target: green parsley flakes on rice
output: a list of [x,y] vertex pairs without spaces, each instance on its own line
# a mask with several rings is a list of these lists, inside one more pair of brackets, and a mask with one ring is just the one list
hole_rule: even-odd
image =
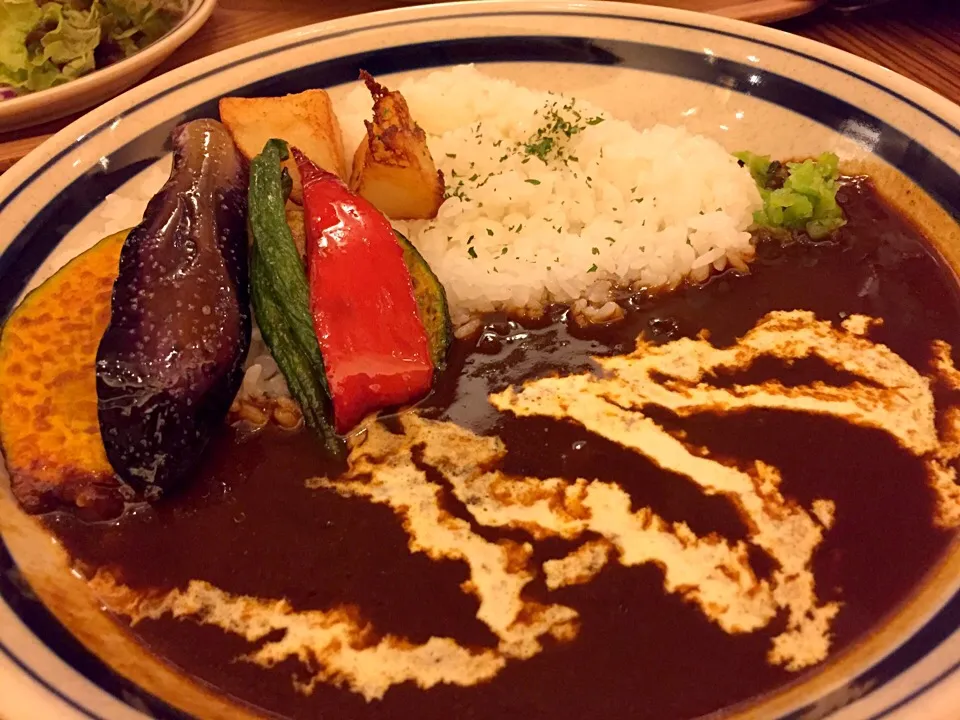
[[[426,133],[431,152],[447,183],[447,198],[433,221],[393,222],[419,249],[445,286],[458,335],[470,334],[477,314],[498,310],[537,314],[550,302],[570,303],[590,321],[606,321],[620,315],[611,291],[631,287],[670,287],[688,278],[699,282],[730,265],[743,270],[754,254],[747,229],[762,201],[752,177],[719,143],[676,127],[658,125],[641,131],[574,97],[525,89],[512,82],[487,76],[472,66],[460,66],[401,83],[398,88]],[[346,149],[359,144],[369,112],[369,92],[358,86],[339,111]]]

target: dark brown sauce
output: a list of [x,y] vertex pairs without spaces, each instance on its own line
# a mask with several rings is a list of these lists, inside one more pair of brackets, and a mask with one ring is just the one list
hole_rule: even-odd
[[[685,520],[698,535],[716,531],[731,539],[745,537],[744,524],[725,499],[704,496],[689,480],[663,472],[642,458],[573,425],[497,414],[485,400],[488,393],[536,376],[590,367],[589,355],[629,352],[639,333],[660,342],[708,330],[714,344],[729,344],[771,309],[806,309],[834,322],[856,312],[885,320],[871,335],[923,371],[928,367],[930,340],[941,339],[960,349],[960,307],[956,279],[914,229],[881,201],[866,181],[851,181],[840,193],[849,222],[833,243],[762,246],[749,276],[725,275],[662,297],[634,298],[625,320],[605,328],[579,329],[558,309],[533,326],[493,317],[478,339],[454,344],[449,370],[424,406],[427,415],[454,421],[482,434],[498,434],[510,448],[504,469],[529,475],[596,478],[619,483],[630,492],[635,507],[649,506],[667,520]],[[477,600],[458,589],[469,574],[464,563],[432,561],[407,549],[408,538],[390,508],[305,488],[304,480],[328,471],[321,446],[307,434],[268,430],[246,439],[224,427],[196,480],[185,492],[108,524],[88,525],[63,514],[47,520],[85,572],[108,566],[133,588],[166,590],[200,577],[227,592],[288,600],[298,611],[354,604],[380,633],[394,633],[420,643],[435,635],[456,637],[461,645],[494,646],[497,638],[476,618]],[[782,619],[753,634],[728,635],[679,598],[662,591],[662,571],[652,565],[628,569],[612,563],[591,583],[548,593],[541,580],[527,587],[530,597],[571,605],[583,621],[576,641],[551,645],[530,660],[510,662],[491,682],[474,687],[438,686],[427,692],[405,683],[370,704],[354,693],[321,684],[309,698],[292,690],[291,676],[303,670],[290,660],[270,671],[233,659],[251,649],[245,641],[214,628],[166,619],[138,623],[135,637],[160,656],[220,690],[260,708],[292,717],[382,718],[690,718],[744,700],[798,677],[764,661],[771,639],[782,627]],[[952,536],[931,526],[932,499],[918,463],[881,432],[857,429],[838,420],[754,410],[737,416],[678,419],[663,411],[655,419],[722,456],[767,460],[783,471],[783,492],[806,505],[819,496],[837,501],[836,523],[814,557],[820,599],[844,602],[834,626],[833,652],[850,645],[898,607],[944,550]],[[761,362],[737,378],[742,382],[774,376],[790,385],[815,378],[843,384],[843,376],[813,361],[787,366]],[[575,546],[555,539],[536,543],[537,560],[561,555]],[[750,557],[762,576],[770,563],[757,552]],[[447,508],[463,518],[467,513],[449,493]],[[486,537],[525,536],[478,528]]]

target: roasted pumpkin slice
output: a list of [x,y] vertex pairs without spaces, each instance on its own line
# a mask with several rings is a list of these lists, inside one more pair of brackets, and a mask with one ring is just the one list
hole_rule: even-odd
[[70,262],[23,300],[6,322],[0,334],[0,439],[15,496],[27,512],[38,513],[74,506],[83,516],[98,519],[114,516],[122,510],[123,502],[119,483],[105,453],[98,422],[95,360],[99,343],[110,318],[112,288],[118,272],[119,257],[127,231],[110,236]]

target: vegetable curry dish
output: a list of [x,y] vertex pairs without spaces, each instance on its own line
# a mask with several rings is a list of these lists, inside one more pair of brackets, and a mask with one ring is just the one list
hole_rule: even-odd
[[[278,98],[222,98],[219,119],[192,120],[173,130],[170,173],[129,228],[98,241],[23,299],[0,335],[0,439],[15,496],[61,543],[104,609],[149,652],[247,710],[291,717],[398,718],[692,718],[754,699],[817,670],[875,630],[907,601],[953,542],[960,522],[959,407],[960,285],[929,240],[889,202],[871,177],[850,171],[829,149],[815,158],[773,159],[665,125],[640,130],[577,98],[529,90],[466,66],[441,70],[390,90],[365,73],[342,107],[320,89]],[[423,108],[454,82],[476,86],[476,103],[436,119]]]

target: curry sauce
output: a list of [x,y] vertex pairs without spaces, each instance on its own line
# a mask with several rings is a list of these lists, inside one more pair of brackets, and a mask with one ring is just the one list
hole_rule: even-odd
[[[924,375],[935,375],[935,340],[960,348],[960,300],[956,278],[913,227],[885,204],[865,179],[848,180],[838,195],[849,221],[831,241],[783,243],[761,238],[749,276],[730,272],[669,294],[629,296],[622,321],[583,329],[559,306],[535,323],[492,315],[474,338],[453,342],[448,369],[416,413],[386,419],[354,447],[349,468],[329,463],[322,446],[306,431],[223,427],[190,486],[152,506],[133,506],[116,522],[92,524],[62,513],[45,520],[96,587],[120,588],[117,619],[158,656],[243,703],[284,716],[362,718],[689,718],[730,706],[816,670],[817,662],[793,669],[771,649],[790,627],[790,606],[762,605],[765,616],[749,627],[750,613],[723,616],[705,588],[670,587],[670,559],[630,562],[625,530],[604,530],[590,493],[629,500],[616,517],[642,518],[638,538],[659,538],[684,551],[729,548],[728,574],[749,591],[730,595],[747,605],[775,581],[778,567],[742,505],[675,469],[651,450],[637,452],[573,419],[498,410],[520,400],[544,378],[605,376],[596,364],[646,350],[648,357],[684,338],[705,355],[734,345],[776,311],[810,310],[836,344],[883,346]],[[949,545],[955,532],[937,519],[937,502],[922,451],[911,452],[896,433],[839,415],[754,406],[723,412],[674,409],[641,399],[644,427],[719,471],[754,477],[755,468],[772,468],[782,511],[801,513],[816,541],[809,566],[819,610],[826,610],[829,656],[853,644],[899,607]],[[346,645],[402,655],[428,646],[446,669],[394,664],[400,681],[373,686],[357,672],[324,673],[316,656],[304,663],[286,651],[298,634],[321,633],[344,627]],[[785,361],[761,352],[748,366],[711,372],[716,393],[777,381],[779,388],[877,388],[814,353]],[[521,493],[560,488],[541,515],[510,524],[484,514],[490,499],[465,492],[473,458],[503,510]],[[521,609],[510,624],[483,583],[491,578],[473,553],[503,551],[502,583],[514,580]],[[243,636],[236,618],[264,611],[270,630]],[[932,395],[938,410],[957,400],[948,386],[935,382]],[[679,382],[672,360],[656,372],[668,390]],[[408,457],[388,479],[377,475],[392,455]],[[197,597],[231,616],[196,612]]]

